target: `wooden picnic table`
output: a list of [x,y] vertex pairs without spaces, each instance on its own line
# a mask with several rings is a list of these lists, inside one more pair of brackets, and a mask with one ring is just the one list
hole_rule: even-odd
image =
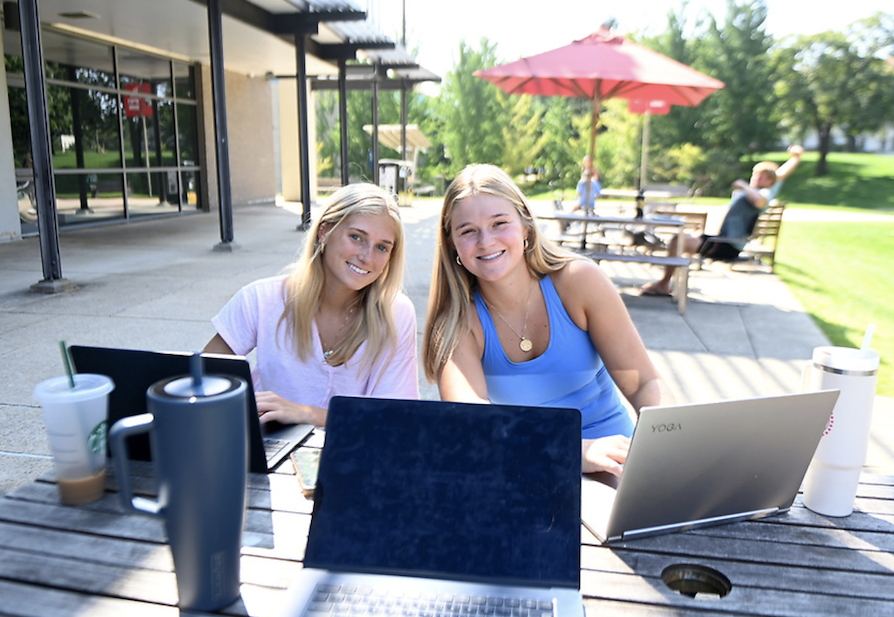
[[[640,193],[634,189],[611,189],[603,188],[600,192],[600,197],[605,198],[635,199]],[[664,190],[645,190],[642,195],[646,198],[668,198],[673,196],[672,192]]]
[[[554,220],[563,225],[581,224],[579,252],[596,261],[614,261],[651,264],[663,267],[670,266],[676,268],[674,292],[679,314],[683,315],[687,308],[689,267],[692,259],[679,253],[683,243],[686,222],[683,218],[649,216],[637,218],[620,216],[586,215],[581,212],[556,212],[551,215],[538,215],[538,220]],[[596,231],[613,227],[629,231],[662,228],[675,229],[678,239],[675,250],[672,254],[656,255],[651,253],[625,252],[621,249],[615,250],[590,250],[586,247],[589,243],[588,230],[591,224]]]
[[[589,616],[622,614],[649,617],[660,615],[800,615],[891,615],[894,610],[894,476],[863,475],[854,515],[838,519],[820,516],[804,508],[799,497],[789,513],[770,518],[602,546],[582,528],[581,587]],[[31,617],[178,616],[177,595],[172,559],[160,520],[122,512],[111,476],[105,497],[96,503],[76,507],[60,505],[51,473],[0,498],[0,614]],[[312,505],[302,494],[288,462],[272,475],[250,474],[241,571],[242,599],[217,614],[274,616],[287,588],[300,569]],[[721,572],[732,587],[726,597],[687,597],[669,589],[661,579],[665,569],[680,564],[698,565]],[[153,483],[148,467],[134,466],[134,487],[151,495]],[[320,447],[322,437],[316,434],[305,447]]]

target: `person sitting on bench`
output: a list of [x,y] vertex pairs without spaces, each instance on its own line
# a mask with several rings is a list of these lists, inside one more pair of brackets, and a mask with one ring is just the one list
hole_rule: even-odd
[[[708,235],[704,234],[698,237],[684,235],[681,253],[686,254],[699,253],[711,259],[725,261],[734,261],[745,246],[745,240],[753,229],[759,215],[777,195],[785,179],[790,176],[799,163],[804,150],[800,145],[794,145],[787,150],[791,156],[782,166],[766,161],[758,163],[754,166],[750,182],[739,179],[732,183],[733,190],[732,199],[720,229],[719,237],[729,239],[740,238],[740,241],[722,241],[710,240]],[[675,266],[667,266],[661,279],[643,286],[641,290],[641,295],[671,296],[671,281],[674,274]],[[674,236],[668,247],[669,254],[676,254],[678,238]]]

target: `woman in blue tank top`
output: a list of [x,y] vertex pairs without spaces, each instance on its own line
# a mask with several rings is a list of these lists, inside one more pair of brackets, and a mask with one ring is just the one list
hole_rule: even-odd
[[423,346],[423,360],[427,378],[437,382],[442,399],[447,400],[577,408],[582,413],[582,450],[584,471],[606,471],[620,476],[633,429],[633,418],[621,401],[619,390],[633,409],[673,401],[649,357],[613,284],[595,263],[545,241],[537,227],[521,191],[501,169],[488,165],[468,166],[448,187],[441,215],[437,254]]

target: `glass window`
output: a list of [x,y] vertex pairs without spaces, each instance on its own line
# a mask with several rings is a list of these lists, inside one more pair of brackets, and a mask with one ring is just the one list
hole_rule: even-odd
[[91,223],[105,220],[120,219],[124,217],[122,194],[122,174],[88,174],[55,174],[55,181],[57,200],[57,211],[61,225],[73,225]]
[[48,84],[47,95],[53,152],[54,169],[116,168],[121,166],[119,148],[117,110],[117,97],[108,93]]
[[136,97],[136,102],[127,94],[124,98],[125,118],[123,119],[126,167],[133,168],[172,166],[176,165],[175,133],[173,115],[173,103],[169,101]]
[[197,107],[193,105],[177,103],[177,119],[179,132],[180,148],[180,164],[186,166],[193,166],[198,165]]
[[115,87],[112,50],[109,46],[58,33],[47,27],[41,30],[41,40],[46,68],[46,79],[56,79],[98,86]]
[[16,168],[25,168],[31,166],[25,161],[31,161],[31,149],[30,128],[26,95],[24,87],[14,87],[12,83],[8,83],[8,99],[10,118],[10,124],[14,155]]
[[195,100],[195,70],[194,66],[174,61],[173,68],[175,88],[175,95],[177,98]]
[[129,89],[138,84],[140,93],[169,98],[173,96],[173,87],[171,79],[171,69],[169,60],[145,54],[141,52],[121,47],[118,52],[119,73],[123,89]]
[[201,185],[200,180],[200,173],[195,171],[183,171],[181,174],[182,182],[181,186],[182,204],[183,212],[192,209],[198,210],[201,209],[202,197],[200,190]]
[[177,172],[127,173],[128,203],[128,212],[130,217],[136,217],[175,213],[179,212],[179,199],[177,187]]
[[174,120],[174,105],[173,101],[154,100],[157,121],[155,125],[159,131],[152,143],[155,155],[152,161],[152,165],[169,167],[177,165],[176,156],[176,134]]
[[[184,209],[200,209],[198,135],[195,66],[122,47],[116,47],[49,28],[42,29],[47,85],[47,98],[59,219],[62,226],[112,219],[174,213]],[[30,170],[31,144],[19,33],[7,30],[3,37],[19,210],[24,232],[36,231],[36,212],[33,195],[33,177]],[[115,58],[118,62],[120,85],[115,80]],[[129,206],[125,214],[125,194]]]

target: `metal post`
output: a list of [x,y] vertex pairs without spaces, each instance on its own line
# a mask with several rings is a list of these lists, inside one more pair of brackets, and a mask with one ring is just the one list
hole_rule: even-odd
[[349,182],[349,164],[347,102],[346,67],[346,63],[345,59],[339,59],[338,63],[339,71],[338,77],[339,99],[340,139],[341,165],[342,184],[346,186]]
[[[601,80],[597,80],[592,101],[591,120],[591,132],[589,142],[589,152],[593,169],[596,165],[596,154],[595,150],[597,130],[599,117],[601,110]],[[586,187],[585,196],[585,204],[588,206],[591,192],[591,185],[590,172],[585,174]],[[587,222],[585,217],[583,224],[583,230],[580,247],[582,251],[586,250],[587,236]]]
[[308,230],[311,225],[310,163],[311,152],[315,152],[309,143],[307,74],[306,63],[306,39],[303,33],[299,32],[295,34],[297,74],[298,118],[301,186],[302,214],[302,220],[298,230]]
[[401,160],[407,160],[407,124],[408,120],[407,113],[407,90],[406,83],[402,78],[401,83],[401,97],[400,101],[401,109]]
[[210,45],[212,91],[216,144],[217,172],[220,212],[221,242],[213,247],[215,251],[230,251],[239,246],[234,240],[232,197],[229,179],[229,160],[226,105],[225,77],[223,56],[221,0],[208,0],[209,41]]
[[[151,103],[154,117],[153,128],[155,147],[155,155],[156,165],[160,168],[164,166],[164,162],[162,146],[161,123],[161,119],[159,113],[159,101],[152,98]],[[155,182],[158,189],[159,205],[165,205],[168,203],[167,180],[167,172],[160,171],[155,174]],[[150,172],[150,187],[151,185],[152,175]],[[147,160],[147,166],[151,167]]]
[[378,133],[379,129],[378,98],[378,65],[375,65],[375,71],[373,76],[372,89],[372,140],[372,170],[373,183],[378,185],[380,181],[379,162],[379,137]]
[[46,86],[42,50],[38,0],[19,0],[19,12],[29,124],[31,135],[33,170],[43,277],[41,281],[31,286],[31,290],[46,293],[54,293],[72,290],[73,284],[62,276],[55,188],[53,178],[52,155],[46,94]]
[[647,171],[649,151],[650,129],[650,118],[651,114],[647,107],[644,114],[643,123],[641,163],[639,178],[639,190],[644,191],[648,182]]

